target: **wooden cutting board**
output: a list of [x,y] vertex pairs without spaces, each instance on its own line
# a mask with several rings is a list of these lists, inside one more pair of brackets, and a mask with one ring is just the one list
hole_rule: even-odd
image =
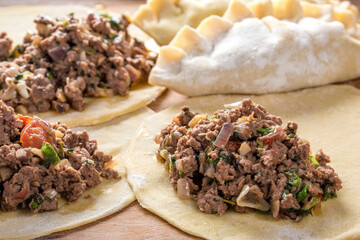
[[[112,239],[129,239],[133,240],[140,239],[199,239],[183,232],[174,227],[152,213],[144,209],[136,201],[120,211],[108,217],[80,227],[71,230],[55,233],[51,235],[39,238],[40,239],[82,239],[95,240],[99,239],[103,240]],[[187,97],[170,90],[166,90],[163,95],[149,105],[154,111],[159,111],[182,101]],[[134,13],[140,4],[142,4],[146,1],[138,1],[104,0],[102,1],[113,12],[117,12],[122,13],[127,12]],[[74,1],[68,0],[59,1],[53,0],[24,0],[10,1],[0,0],[0,6],[19,5],[39,5],[74,4]],[[93,6],[100,1],[95,0],[77,0],[75,4],[80,4],[88,6]],[[353,85],[360,88],[360,79],[344,83]],[[360,0],[352,0],[353,3],[360,7]]]

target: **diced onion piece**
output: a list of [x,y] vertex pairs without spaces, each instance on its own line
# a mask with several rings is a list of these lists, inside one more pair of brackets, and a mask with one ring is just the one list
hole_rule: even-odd
[[280,208],[280,201],[278,200],[273,202],[272,202],[271,206],[272,212],[273,217],[276,218],[278,217]]
[[53,59],[52,60],[56,61],[60,60],[64,57],[66,53],[66,49],[63,47],[57,46],[59,47],[55,47],[49,50],[48,51],[49,56]]
[[61,131],[57,130],[53,130],[55,131],[55,134],[56,138],[62,138],[64,135]]
[[188,122],[189,127],[193,128],[200,120],[204,120],[208,118],[207,117],[206,115],[196,115],[196,117],[195,115],[189,123]]
[[247,142],[243,142],[240,147],[238,151],[240,155],[244,156],[245,155],[251,151],[251,149]]
[[42,37],[38,36],[35,36],[32,41],[31,45],[36,46],[34,47],[38,47],[41,41],[42,41]]
[[85,51],[81,51],[79,55],[79,60],[81,61],[85,61],[86,59],[86,55]]
[[209,166],[207,170],[206,170],[204,175],[211,178],[214,178],[215,173],[215,169],[211,164],[210,168]]
[[257,209],[263,211],[269,211],[271,207],[269,203],[265,200],[262,198],[258,198],[249,192],[250,188],[247,184],[243,188],[236,201],[237,205],[241,207],[247,207]]
[[23,114],[27,114],[28,112],[27,108],[23,105],[18,105],[20,106],[17,106],[15,110],[16,110],[17,113]]
[[42,153],[41,149],[35,148],[31,148],[31,152],[35,155],[39,156],[41,159],[44,159],[43,153]]
[[15,153],[16,158],[21,161],[22,160],[27,158],[27,153],[23,148],[19,148],[21,149],[18,149]]
[[206,159],[206,153],[202,151],[199,153],[199,160],[201,163],[205,163]]
[[40,35],[42,35],[46,37],[50,34],[50,26],[49,26],[46,24],[41,23],[37,23],[36,26],[36,28]]
[[28,88],[25,81],[19,81],[17,85],[16,86],[17,90],[20,95],[21,96],[27,99],[28,98],[30,97],[28,90]]
[[240,124],[244,122],[252,122],[254,119],[254,112],[252,112],[250,116],[244,116],[238,119],[237,122],[238,123]]
[[215,146],[219,148],[224,148],[226,145],[233,131],[234,127],[231,123],[225,123],[220,131],[220,132],[216,139],[214,143]]
[[103,64],[106,59],[106,57],[102,56],[103,57],[99,57],[97,64],[99,66]]
[[187,178],[180,178],[177,182],[177,187],[178,197],[182,199],[188,199],[190,196],[190,188],[189,184],[186,179]]
[[95,96],[100,97],[110,97],[114,95],[113,92],[113,90],[111,89],[106,89],[95,87]]
[[242,106],[242,102],[244,101],[237,101],[239,102],[235,102],[230,104],[225,104],[224,107],[228,109],[236,108],[240,108]]
[[38,68],[34,70],[34,74],[36,75],[40,74],[41,75],[45,75],[47,71],[46,68]]
[[62,102],[66,102],[67,100],[63,90],[59,88],[58,90],[57,88],[56,94],[55,94],[58,100]]
[[0,98],[3,100],[10,100],[15,98],[16,96],[16,90],[11,88],[9,88],[1,90],[0,94]]
[[14,77],[18,74],[18,70],[14,67],[12,67],[8,68],[5,72],[5,74],[9,77],[13,78]]
[[49,190],[45,190],[43,193],[44,195],[48,197],[52,200],[56,197],[57,193],[57,191],[53,189],[47,189]]

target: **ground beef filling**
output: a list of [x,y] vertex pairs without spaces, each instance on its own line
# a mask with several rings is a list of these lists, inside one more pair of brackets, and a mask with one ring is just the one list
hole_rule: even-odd
[[10,211],[22,208],[29,208],[33,213],[52,210],[56,210],[58,199],[62,197],[69,201],[74,201],[80,198],[86,189],[98,185],[103,181],[103,177],[112,178],[119,178],[118,173],[111,169],[106,169],[106,164],[110,164],[112,157],[97,149],[97,140],[90,140],[86,131],[74,132],[64,124],[58,123],[51,124],[37,118],[33,118],[16,115],[13,109],[0,101],[0,119],[1,123],[0,134],[0,210],[5,211]]
[[40,16],[35,19],[37,33],[27,33],[22,44],[15,47],[13,51],[9,54],[11,43],[10,39],[6,38],[4,33],[0,35],[0,61],[8,55],[7,62],[0,63],[0,99],[21,113],[34,112],[43,112],[52,109],[58,112],[65,112],[72,108],[79,111],[84,109],[84,97],[109,97],[115,95],[127,95],[130,88],[142,82],[146,82],[151,69],[154,65],[155,59],[146,49],[143,43],[130,36],[127,31],[129,23],[123,15],[120,19],[111,17],[106,14],[98,16],[91,13],[85,18],[75,18],[73,14],[63,18],[52,19],[48,17]]
[[169,168],[170,182],[178,192],[180,198],[191,198],[195,200],[200,210],[206,213],[223,215],[229,207],[238,212],[256,211],[272,215],[275,219],[284,218],[299,221],[305,216],[320,208],[321,201],[336,197],[336,192],[342,188],[341,181],[334,169],[327,165],[331,159],[320,150],[315,155],[311,154],[309,142],[298,137],[296,133],[298,126],[295,122],[289,122],[283,128],[281,118],[270,114],[262,106],[254,104],[250,99],[246,99],[236,106],[228,105],[226,109],[217,111],[211,116],[194,114],[186,107],[174,118],[172,123],[162,130],[160,134],[155,137],[155,141],[160,146],[156,156]]

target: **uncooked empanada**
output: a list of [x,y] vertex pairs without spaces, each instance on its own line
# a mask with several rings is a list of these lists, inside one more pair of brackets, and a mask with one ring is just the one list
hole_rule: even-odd
[[223,15],[226,10],[230,0],[148,0],[146,5],[142,5],[134,16],[133,23],[142,29],[148,34],[155,39],[158,44],[165,45],[169,43],[180,29],[185,25],[188,25],[196,28],[203,19],[211,15]]
[[[161,47],[157,63],[150,75],[150,84],[161,85],[190,96],[220,93],[248,93],[257,94],[288,91],[343,81],[355,78],[360,76],[360,52],[359,25],[356,20],[358,15],[357,8],[347,2],[327,1],[323,3],[318,3],[294,0],[258,0],[245,3],[238,0],[233,0],[223,17],[211,16],[203,20],[196,29],[186,26],[182,28],[168,46]],[[260,19],[255,16],[264,17]]]

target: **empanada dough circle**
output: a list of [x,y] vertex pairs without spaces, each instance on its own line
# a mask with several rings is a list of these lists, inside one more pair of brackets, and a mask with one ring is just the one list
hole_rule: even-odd
[[[72,109],[62,115],[53,111],[33,114],[51,121],[60,121],[67,124],[69,127],[78,126],[93,125],[108,121],[121,115],[134,111],[147,105],[161,95],[165,88],[156,86],[151,86],[147,84],[142,84],[130,90],[128,96],[117,96],[105,98],[85,98],[86,105],[82,112],[76,111]],[[20,6],[4,7],[0,8],[0,23],[7,23],[0,26],[0,32],[7,32],[10,38],[14,41],[13,46],[20,43],[28,30],[35,31],[35,25],[33,21],[38,15],[44,15],[52,17],[67,15],[72,12],[77,16],[86,16],[87,12],[94,9],[79,5],[51,5],[49,6]],[[135,36],[139,35],[138,30],[133,26],[129,29],[130,34],[134,32]],[[122,13],[109,13],[113,16],[118,16]],[[141,35],[141,40],[150,40],[142,38],[145,35]],[[132,32],[130,29],[135,29]]]
[[151,116],[144,121],[130,147],[127,165],[127,177],[135,193],[138,200],[143,207],[158,215],[173,225],[188,233],[208,239],[345,239],[356,239],[360,238],[360,174],[359,150],[358,145],[360,141],[360,91],[350,86],[329,86],[290,93],[258,96],[250,96],[255,103],[261,104],[271,113],[282,117],[285,125],[288,120],[296,121],[299,125],[298,134],[301,138],[308,139],[314,152],[321,148],[331,157],[331,165],[339,175],[343,182],[343,189],[338,192],[338,197],[322,203],[322,215],[308,216],[298,223],[290,220],[274,220],[271,216],[254,213],[245,214],[228,211],[222,216],[206,214],[200,211],[193,200],[180,200],[172,187],[168,178],[168,173],[160,162],[155,157],[157,146],[153,140],[154,136],[170,123],[183,105],[189,106],[192,111],[211,114],[215,110],[223,108],[223,104],[239,101],[249,96],[239,95],[226,96],[222,95],[210,96],[190,99],[181,104]]

